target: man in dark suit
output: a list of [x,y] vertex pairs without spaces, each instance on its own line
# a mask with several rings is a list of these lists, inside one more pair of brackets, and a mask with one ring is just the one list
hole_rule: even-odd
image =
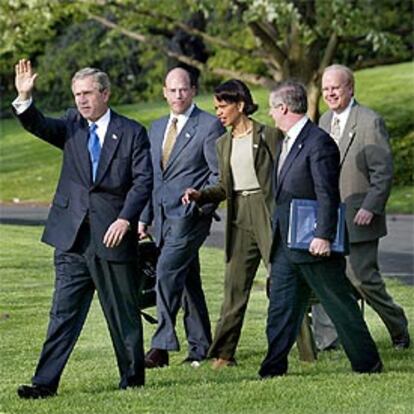
[[47,335],[31,386],[22,385],[17,392],[21,398],[31,399],[48,397],[56,394],[63,370],[84,324],[95,289],[106,318],[114,348],[120,374],[120,389],[145,385],[144,355],[141,318],[138,309],[139,278],[136,272],[137,218],[150,197],[152,185],[152,172],[147,133],[141,125],[117,114],[108,107],[110,85],[108,76],[98,69],[86,68],[76,73],[72,80],[72,88],[77,110],[71,109],[60,119],[48,118],[38,111],[32,101],[32,92],[37,74],[33,73],[30,61],[20,60],[16,67],[16,86],[18,96],[13,105],[23,127],[38,137],[63,151],[63,163],[57,188],[48,218],[42,240],[55,247],[56,281]]
[[187,188],[201,189],[216,182],[218,178],[218,166],[215,147],[216,141],[225,131],[217,118],[199,109],[192,102],[197,90],[188,72],[182,68],[173,68],[166,76],[163,92],[171,111],[170,115],[157,120],[151,125],[149,133],[154,174],[154,188],[151,206],[140,217],[140,237],[145,237],[148,227],[154,217],[156,242],[161,248],[157,268],[157,311],[158,325],[152,340],[152,347],[146,355],[146,367],[151,368],[166,366],[170,363],[168,351],[179,350],[179,342],[175,330],[176,317],[180,307],[184,309],[184,324],[189,345],[188,356],[185,361],[196,365],[206,357],[211,341],[211,327],[200,276],[199,249],[209,233],[213,213],[216,205],[208,204],[199,209],[194,204],[182,205],[181,198]]
[[[268,350],[259,372],[261,378],[284,375],[288,368],[288,354],[295,341],[305,312],[308,306],[311,289],[313,290],[334,322],[353,370],[362,373],[381,372],[382,365],[378,352],[360,312],[349,283],[345,275],[345,260],[343,256],[331,253],[331,241],[335,238],[339,197],[338,183],[339,173],[339,151],[334,141],[306,117],[307,105],[306,89],[300,83],[288,81],[279,85],[270,95],[270,113],[277,125],[286,135],[280,147],[275,167],[275,196],[276,206],[273,217],[274,235],[271,257],[271,283],[267,325]],[[314,237],[310,244],[309,251],[290,249],[287,244],[290,204],[293,198],[317,200],[319,205],[317,215],[317,224]]]
[[[346,204],[346,221],[350,242],[350,254],[347,261],[347,276],[360,294],[382,319],[389,332],[393,346],[396,350],[408,348],[410,344],[410,337],[408,331],[408,322],[403,309],[393,299],[388,293],[378,265],[378,249],[379,239],[387,234],[385,208],[390,192],[392,181],[392,155],[387,131],[383,119],[375,112],[359,104],[354,98],[354,76],[350,69],[342,65],[332,65],[325,69],[322,79],[322,89],[323,97],[330,110],[321,117],[320,126],[332,136],[338,144],[341,156],[340,192],[342,201]],[[314,333],[317,344],[320,349],[335,347],[338,336],[332,324],[320,305],[316,305],[313,310]]]

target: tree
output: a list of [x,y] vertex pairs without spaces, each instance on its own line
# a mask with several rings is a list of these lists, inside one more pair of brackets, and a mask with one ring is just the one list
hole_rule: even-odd
[[[0,29],[11,22],[14,29],[14,35],[7,29],[3,49],[39,47],[39,21],[43,21],[43,32],[52,36],[58,22],[73,20],[94,20],[109,29],[138,42],[152,53],[152,57],[164,55],[198,69],[208,76],[237,77],[249,83],[270,89],[279,81],[292,76],[301,80],[308,86],[309,100],[309,115],[316,118],[320,92],[319,83],[323,69],[336,60],[354,67],[360,67],[367,63],[371,65],[384,62],[408,60],[411,56],[412,19],[412,2],[405,0],[184,0],[175,3],[168,0],[91,0],[69,1],[47,0],[14,0],[0,19]],[[171,47],[178,44],[172,40],[175,33],[185,33],[201,46],[207,47],[202,59],[184,47]],[[191,23],[191,18],[196,14],[203,17],[205,24],[197,25]],[[46,18],[39,19],[39,13]]]
[[[316,118],[320,92],[319,83],[323,69],[338,57],[351,66],[362,66],[366,58],[371,65],[385,61],[410,59],[410,38],[412,34],[411,11],[411,1],[399,0],[242,0],[203,1],[187,0],[171,9],[171,2],[143,0],[138,3],[134,1],[121,1],[101,0],[98,5],[89,9],[88,17],[101,23],[106,27],[158,49],[181,62],[220,76],[240,78],[252,84],[260,85],[270,89],[279,81],[291,77],[299,79],[307,85],[309,96],[309,115]],[[170,48],[162,39],[162,33],[167,30],[172,31],[180,30],[201,39],[209,48],[210,57],[205,63]],[[208,22],[204,31],[184,23],[183,17],[194,11],[203,12]]]

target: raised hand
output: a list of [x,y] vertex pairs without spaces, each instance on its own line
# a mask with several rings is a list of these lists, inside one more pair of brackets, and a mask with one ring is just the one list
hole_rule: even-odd
[[27,100],[31,98],[32,92],[36,78],[38,77],[37,73],[33,73],[30,60],[22,59],[15,65],[15,86],[19,96],[19,99],[23,100]]

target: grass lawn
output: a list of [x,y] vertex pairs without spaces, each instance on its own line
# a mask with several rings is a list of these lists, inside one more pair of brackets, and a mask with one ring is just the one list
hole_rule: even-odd
[[[0,202],[25,202],[50,203],[60,169],[61,155],[58,150],[32,137],[22,129],[14,119],[0,121]],[[413,90],[407,85],[412,85],[414,81],[414,63],[405,63],[363,70],[356,73],[356,96],[360,103],[370,106],[384,116],[392,138],[398,139],[414,129],[414,107]],[[161,100],[157,102],[123,106],[116,109],[127,116],[138,120],[147,126],[155,119],[167,113],[166,104]],[[414,188],[395,188],[389,204],[389,212],[414,213]],[[267,110],[268,92],[261,88],[255,88],[253,92],[254,98],[259,104],[259,110],[255,116],[260,122],[271,123]],[[199,107],[213,112],[213,105],[211,95],[201,95],[196,98]],[[322,112],[327,108],[321,103]]]
[[[366,318],[384,361],[385,371],[382,375],[359,375],[351,372],[348,361],[342,351],[322,354],[316,364],[300,363],[295,347],[291,352],[289,375],[281,378],[264,381],[257,380],[257,371],[266,349],[264,332],[267,302],[264,291],[264,271],[259,275],[254,287],[237,356],[240,366],[215,373],[207,362],[197,369],[180,365],[180,361],[187,355],[180,314],[178,326],[183,348],[180,352],[171,354],[171,366],[164,369],[147,371],[147,386],[139,390],[117,391],[118,374],[106,325],[97,301],[94,302],[85,327],[64,373],[57,398],[39,401],[21,401],[16,394],[16,387],[22,383],[28,383],[35,367],[45,333],[53,284],[52,249],[38,242],[43,228],[1,225],[0,230],[0,266],[2,286],[0,293],[1,374],[0,391],[0,414],[52,413],[63,414],[89,413],[110,414],[147,413],[162,414],[210,413],[218,414],[247,413],[301,413],[380,413],[395,414],[412,413],[414,405],[414,348],[401,352],[394,352],[384,326],[373,312],[367,308]],[[202,276],[214,328],[222,298],[223,266],[223,251],[204,247],[202,251]],[[397,302],[403,305],[410,320],[414,320],[413,288],[390,279],[387,286]],[[145,323],[145,344],[147,350],[154,327]]]

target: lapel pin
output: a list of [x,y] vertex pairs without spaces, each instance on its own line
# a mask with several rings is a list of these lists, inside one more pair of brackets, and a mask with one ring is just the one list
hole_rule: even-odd
[[190,138],[191,137],[190,133],[187,132],[185,135],[186,138]]
[[349,133],[349,138],[353,138],[352,137],[354,134],[354,132],[353,131]]
[[302,143],[298,145],[298,149],[301,149],[303,145]]
[[255,148],[258,148],[258,144],[253,144],[254,149]]
[[112,139],[117,140],[118,138],[119,137],[115,134],[112,134]]

